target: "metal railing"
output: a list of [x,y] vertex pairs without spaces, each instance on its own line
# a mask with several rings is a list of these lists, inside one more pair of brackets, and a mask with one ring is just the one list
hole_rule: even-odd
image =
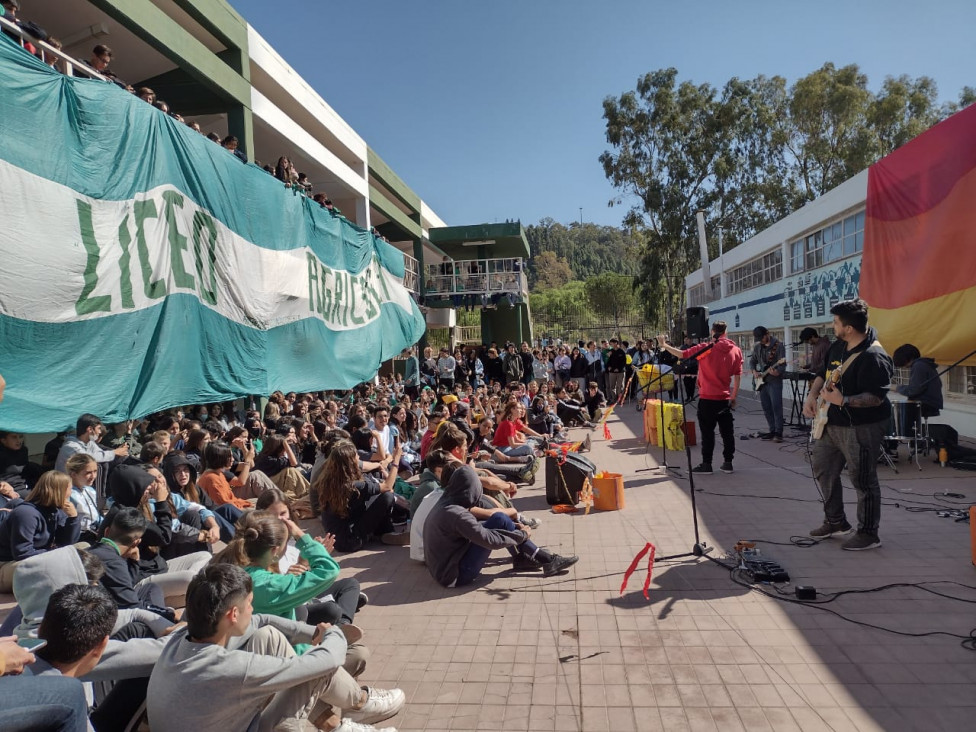
[[481,344],[481,325],[474,325],[472,326],[456,326],[454,334],[456,343],[471,344]]
[[0,27],[6,33],[15,37],[24,49],[28,42],[37,49],[40,60],[68,76],[81,76],[106,81],[110,80],[82,62],[66,54],[27,32],[16,23],[0,16]]
[[520,295],[527,298],[528,292],[524,260],[520,258],[500,258],[494,259],[450,260],[427,266],[425,283],[427,295],[484,295],[505,294]]
[[413,293],[419,293],[420,275],[420,267],[417,259],[410,255],[403,253],[405,266],[404,285],[407,290]]

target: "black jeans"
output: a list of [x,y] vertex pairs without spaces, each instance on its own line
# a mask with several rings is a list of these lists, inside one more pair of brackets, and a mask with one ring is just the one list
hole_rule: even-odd
[[313,600],[295,609],[297,620],[313,625],[320,623],[326,623],[337,625],[352,623],[358,606],[360,591],[360,585],[357,579],[351,578],[337,580],[327,589],[325,594],[332,595],[333,600]]
[[[373,502],[346,525],[341,533],[337,532],[335,549],[341,552],[352,552],[357,551],[374,536],[379,536],[393,531],[394,516],[401,519],[400,512],[396,505],[395,493],[387,492],[377,496]],[[325,513],[320,516],[324,529],[329,530]],[[403,519],[409,518],[409,511]]]
[[734,457],[735,447],[734,428],[734,419],[729,400],[716,400],[699,398],[697,413],[702,439],[702,463],[711,464],[715,443],[715,427],[718,426],[723,442],[723,457],[726,462],[731,462]]

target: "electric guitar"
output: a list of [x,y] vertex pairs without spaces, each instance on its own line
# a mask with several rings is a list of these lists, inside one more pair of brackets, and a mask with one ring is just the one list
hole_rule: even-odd
[[775,363],[770,365],[760,373],[760,376],[754,379],[754,391],[759,392],[763,387],[767,376],[770,370],[787,363],[787,359],[784,357],[779,360]]
[[828,412],[830,405],[823,396],[823,392],[827,390],[828,387],[832,388],[838,384],[842,373],[842,369],[835,369],[830,375],[817,398],[817,412],[811,423],[811,438],[815,440],[821,439],[828,420]]
[[858,357],[864,351],[858,351],[851,355],[837,368],[831,371],[817,398],[817,412],[811,424],[811,438],[816,440],[821,439],[828,420],[828,414],[830,403],[824,399],[823,394],[828,387],[833,388],[840,382],[842,376],[847,369]]

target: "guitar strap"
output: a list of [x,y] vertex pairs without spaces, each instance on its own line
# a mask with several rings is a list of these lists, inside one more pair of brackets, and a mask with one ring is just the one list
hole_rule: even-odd
[[[839,386],[840,380],[847,369],[859,356],[868,349],[864,349],[862,350],[850,355],[841,365],[837,370],[838,374],[837,380],[835,383]],[[875,341],[868,346],[869,348],[879,344],[879,341]]]

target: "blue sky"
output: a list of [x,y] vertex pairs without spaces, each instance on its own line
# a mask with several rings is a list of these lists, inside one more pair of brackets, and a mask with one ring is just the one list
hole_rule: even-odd
[[796,1],[739,0],[658,1],[502,0],[475,3],[462,0],[348,0],[343,3],[317,0],[229,1],[449,225],[516,219],[530,225],[546,215],[563,222],[583,219],[618,226],[627,206],[607,208],[613,194],[597,159],[605,149],[602,98],[633,89],[640,74],[674,65],[681,78],[720,86],[732,76],[781,75],[792,81],[832,60],[837,66],[857,62],[876,91],[886,75],[930,76],[937,81],[941,99],[955,99],[963,85],[976,85],[975,2],[971,0],[936,0],[926,3],[897,0]]

